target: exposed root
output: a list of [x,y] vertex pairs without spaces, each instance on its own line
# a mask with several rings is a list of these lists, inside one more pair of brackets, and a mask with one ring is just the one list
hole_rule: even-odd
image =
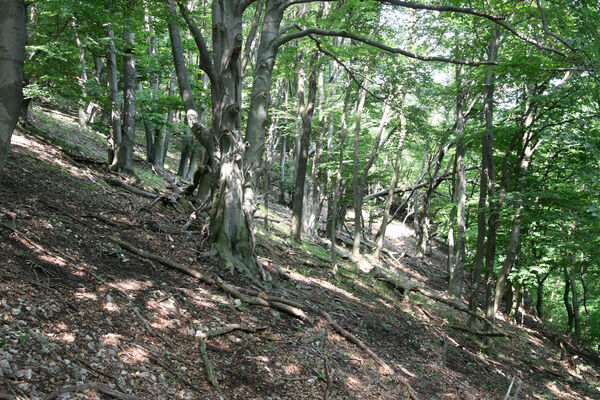
[[291,304],[289,300],[263,295],[259,296],[260,292],[246,291],[253,294],[245,294],[238,288],[224,282],[220,278],[215,279],[197,270],[193,269],[164,257],[159,256],[138,248],[127,242],[121,240],[113,236],[111,240],[123,248],[141,257],[157,261],[166,266],[177,270],[195,278],[207,284],[217,286],[227,293],[237,298],[250,304],[254,304],[274,308],[287,313],[297,318],[308,321],[312,323],[312,320],[302,309]]

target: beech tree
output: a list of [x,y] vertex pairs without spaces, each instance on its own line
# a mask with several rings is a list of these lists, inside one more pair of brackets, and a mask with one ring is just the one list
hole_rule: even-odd
[[2,93],[0,100],[0,182],[2,181],[5,161],[9,149],[11,136],[20,115],[23,94],[22,90],[25,53],[26,30],[25,26],[26,16],[24,1],[16,0],[1,0],[0,5],[2,12],[0,18],[0,89]]

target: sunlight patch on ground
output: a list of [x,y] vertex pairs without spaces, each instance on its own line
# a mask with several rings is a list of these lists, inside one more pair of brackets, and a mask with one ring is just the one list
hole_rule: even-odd
[[152,286],[150,283],[132,279],[128,279],[113,283],[109,286],[120,289],[124,291],[138,291],[146,288]]
[[111,301],[107,301],[103,306],[103,309],[109,312],[119,312],[121,309],[119,305]]
[[123,337],[119,334],[113,333],[109,333],[101,336],[102,340],[105,345],[111,346],[115,346],[119,345],[120,341]]
[[144,349],[132,345],[124,348],[122,353],[120,359],[123,363],[131,365],[145,363],[149,361],[149,356],[148,352]]
[[92,292],[88,292],[86,288],[82,288],[75,292],[74,297],[79,300],[97,300],[97,296],[96,294]]

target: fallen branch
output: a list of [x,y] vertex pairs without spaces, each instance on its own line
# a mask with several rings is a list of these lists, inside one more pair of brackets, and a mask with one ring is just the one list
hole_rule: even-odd
[[83,384],[66,387],[55,392],[51,393],[44,398],[44,400],[52,400],[66,393],[79,392],[90,389],[92,390],[96,390],[110,397],[120,400],[139,400],[139,398],[118,392],[111,390],[107,385],[100,383],[89,383],[87,384]]
[[107,183],[113,186],[121,187],[122,188],[137,195],[153,199],[155,199],[160,196],[155,193],[133,186],[118,178],[106,177],[105,179]]
[[[369,348],[361,341],[334,321],[331,318],[327,312],[321,310],[321,314],[339,334],[358,347],[375,360],[384,370],[388,374],[395,374],[395,370],[391,367]],[[412,400],[419,400],[413,388],[405,378],[396,374],[397,377],[406,388],[408,392],[409,396]]]
[[450,328],[461,331],[469,333],[474,335],[488,337],[501,337],[506,336],[506,334],[502,332],[481,332],[469,329],[470,328],[455,325],[451,325]]
[[212,368],[212,363],[208,357],[206,343],[203,337],[199,337],[200,349],[201,354],[203,362],[205,366],[207,378],[214,388],[216,389],[222,399],[224,396],[222,390],[215,376],[213,366]]
[[136,228],[137,226],[133,224],[127,222],[115,221],[111,219],[98,214],[86,214],[82,217],[89,218],[93,218],[105,223],[105,224],[119,228],[123,229],[132,228]]

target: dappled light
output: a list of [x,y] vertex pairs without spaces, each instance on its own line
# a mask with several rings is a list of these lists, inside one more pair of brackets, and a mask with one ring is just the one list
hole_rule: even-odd
[[337,400],[600,400],[600,218],[599,3],[565,0],[518,2],[490,1],[335,1],[271,0],[102,2],[0,0],[0,181],[0,399]]

